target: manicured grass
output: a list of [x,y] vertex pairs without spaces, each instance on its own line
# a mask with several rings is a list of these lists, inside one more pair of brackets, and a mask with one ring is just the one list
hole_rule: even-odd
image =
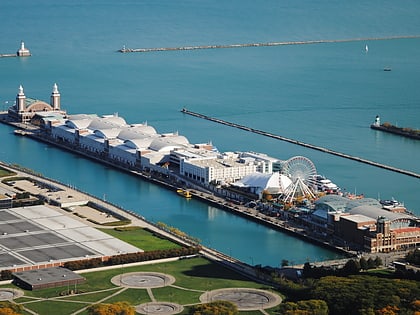
[[146,251],[153,250],[163,250],[167,249],[180,248],[180,245],[174,243],[169,240],[160,237],[156,235],[149,231],[139,227],[125,230],[123,229],[99,229],[102,231],[112,236],[144,250]]
[[8,170],[1,167],[0,168],[0,177],[3,177],[16,175],[16,173]]
[[365,272],[366,275],[376,276],[389,278],[393,278],[394,276],[395,271],[394,270],[386,269],[373,269]]
[[90,304],[69,303],[65,303],[60,301],[46,300],[41,303],[34,303],[23,305],[27,308],[39,314],[60,314],[62,315],[67,314],[71,314],[76,311]]
[[[119,294],[114,296],[109,299],[106,300],[106,303],[113,303],[121,301],[126,301],[132,305],[137,305],[145,303],[151,302],[151,300],[148,294],[146,289],[127,289]],[[156,289],[153,289],[153,294],[155,290]]]
[[[243,287],[265,289],[270,289],[260,284],[250,281],[246,278],[218,264],[203,258],[197,258],[185,259],[167,263],[133,266],[122,266],[115,269],[92,272],[82,274],[86,279],[86,283],[77,285],[77,290],[85,293],[62,297],[59,293],[74,289],[73,285],[69,288],[65,286],[57,288],[46,289],[37,291],[25,291],[25,296],[15,302],[24,303],[25,307],[40,314],[48,314],[54,309],[59,309],[61,315],[70,314],[87,306],[105,299],[102,303],[111,303],[119,301],[126,301],[133,305],[151,302],[150,298],[146,289],[134,289],[130,288],[125,290],[112,284],[111,278],[122,273],[149,271],[163,273],[172,275],[176,280],[174,284],[177,287],[169,286],[151,289],[157,301],[168,301],[183,305],[200,303],[199,296],[207,291],[221,288],[238,287]],[[27,297],[49,298],[49,300],[29,301]],[[241,313],[248,315],[261,314],[257,311]],[[180,314],[188,314],[187,308]],[[86,311],[79,314],[87,314]]]

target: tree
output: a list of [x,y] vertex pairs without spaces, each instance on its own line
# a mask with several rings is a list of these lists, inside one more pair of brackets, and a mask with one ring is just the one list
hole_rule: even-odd
[[414,251],[410,251],[406,256],[405,258],[407,262],[409,262],[411,264],[420,265],[420,249],[415,249]]
[[360,269],[360,266],[359,262],[353,259],[351,259],[347,261],[347,262],[344,266],[341,271],[342,271],[343,275],[350,275],[359,273]]
[[296,302],[297,303],[291,302],[281,303],[278,309],[280,314],[287,315],[328,315],[329,312],[327,303],[322,300],[318,300],[312,299],[314,300],[304,300]]
[[375,312],[376,315],[394,315],[398,314],[399,308],[395,306],[391,306],[389,305],[380,309]]
[[370,256],[367,261],[368,267],[368,269],[373,269],[377,266],[375,266],[375,262]]
[[374,261],[375,262],[375,266],[378,267],[382,265],[383,265],[382,259],[378,256],[377,256]]
[[360,267],[363,270],[368,270],[369,268],[367,260],[363,257],[361,257],[359,261]]
[[190,311],[190,315],[236,315],[238,314],[238,310],[236,305],[231,302],[227,301],[216,301],[210,303],[200,304],[192,307]]
[[6,301],[2,302],[0,302],[0,315],[21,315],[23,311],[23,307],[19,305]]
[[289,266],[289,261],[286,259],[282,259],[281,263],[281,267],[284,267]]
[[127,302],[115,302],[117,303],[109,304],[95,304],[88,308],[88,314],[91,315],[135,315],[135,310],[133,306],[132,306]]

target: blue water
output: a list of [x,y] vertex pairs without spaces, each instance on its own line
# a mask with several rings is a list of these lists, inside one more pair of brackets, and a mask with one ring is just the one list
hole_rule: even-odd
[[[311,159],[320,173],[326,175],[343,188],[375,198],[396,198],[420,216],[419,196],[420,184],[418,179],[369,166],[184,115],[178,111],[183,107],[202,113],[415,172],[420,173],[420,142],[374,131],[369,128],[376,115],[396,125],[420,129],[420,90],[418,86],[420,74],[420,38],[359,41],[320,44],[249,48],[122,54],[115,52],[124,45],[132,48],[284,41],[322,40],[420,35],[420,1],[357,1],[332,3],[328,1],[238,1],[99,1],[60,3],[51,0],[33,1],[5,1],[0,3],[0,53],[15,53],[23,39],[34,56],[27,58],[0,58],[0,108],[4,109],[14,100],[19,84],[23,85],[27,96],[48,101],[54,82],[58,83],[62,98],[62,107],[71,113],[119,114],[133,123],[146,121],[160,132],[178,131],[192,142],[212,141],[221,151],[234,150],[260,151],[284,160],[300,154]],[[187,201],[170,192],[133,177],[47,145],[13,135],[12,128],[0,125],[0,160],[19,164],[135,211],[155,222],[162,221],[200,239],[203,243],[248,262],[276,266],[284,259],[295,262],[321,260],[337,256],[333,252],[320,248],[193,200]],[[383,72],[384,67],[393,68],[390,72]]]

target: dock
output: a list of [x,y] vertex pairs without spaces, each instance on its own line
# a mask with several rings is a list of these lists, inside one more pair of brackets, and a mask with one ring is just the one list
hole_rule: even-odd
[[346,39],[323,39],[317,40],[295,41],[266,42],[256,43],[249,43],[227,44],[203,45],[190,46],[170,47],[144,48],[127,48],[124,44],[123,48],[118,50],[118,52],[125,53],[130,53],[137,52],[144,53],[148,52],[171,51],[199,50],[206,49],[218,49],[235,48],[258,47],[268,47],[272,46],[293,45],[306,45],[311,44],[334,43],[354,42],[359,41],[369,41],[388,40],[397,39],[420,38],[420,35],[408,35],[406,36],[403,35],[399,36],[377,37],[356,38]]
[[369,160],[359,157],[339,152],[322,147],[307,143],[301,141],[288,138],[261,130],[230,122],[216,118],[208,116],[195,112],[190,111],[185,108],[182,108],[181,112],[192,116],[214,122],[235,128],[262,135],[268,137],[287,142],[322,152],[355,161],[391,171],[417,178],[420,178],[420,174],[410,171],[379,163],[374,161]]

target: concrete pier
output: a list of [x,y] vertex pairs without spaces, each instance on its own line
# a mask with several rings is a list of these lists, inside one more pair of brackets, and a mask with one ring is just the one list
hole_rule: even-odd
[[31,56],[30,50],[26,48],[23,41],[22,40],[21,45],[17,52],[13,54],[13,53],[0,54],[0,58],[9,57],[26,57]]
[[182,113],[204,119],[221,124],[251,132],[272,138],[284,141],[319,151],[337,156],[377,167],[395,172],[414,177],[420,178],[420,174],[410,171],[401,169],[383,164],[365,159],[358,157],[335,151],[322,147],[306,143],[274,134],[264,131],[233,123],[187,110],[185,107],[181,111]]
[[420,38],[420,35],[409,35],[405,36],[400,36],[378,37],[355,38],[347,39],[333,39],[298,41],[267,42],[263,43],[242,43],[238,44],[204,45],[191,46],[171,47],[145,48],[127,48],[124,44],[123,48],[118,50],[119,52],[124,53],[140,52],[144,53],[147,52],[170,51],[192,50],[207,49],[237,48],[256,47],[280,46],[283,45],[304,45],[311,44],[334,43],[352,42],[359,41],[366,41],[389,40],[395,39],[416,38]]

